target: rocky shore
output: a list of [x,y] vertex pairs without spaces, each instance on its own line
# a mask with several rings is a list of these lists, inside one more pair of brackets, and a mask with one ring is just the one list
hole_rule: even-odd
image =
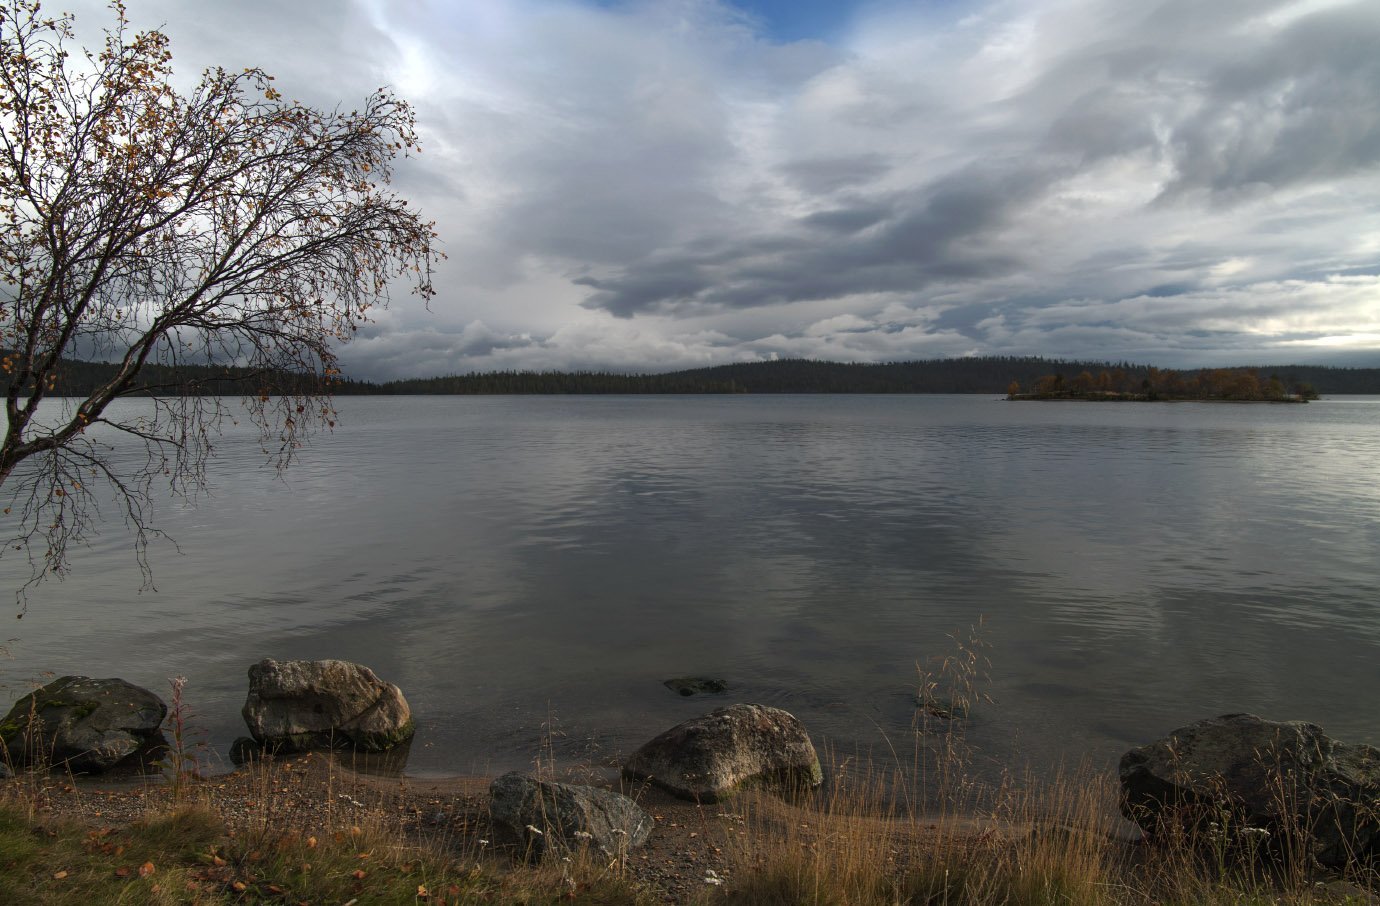
[[[0,725],[5,765],[25,775],[16,780],[42,813],[100,824],[127,824],[171,805],[175,796],[193,795],[210,807],[233,833],[270,820],[281,830],[317,831],[362,820],[385,821],[395,831],[415,840],[443,838],[471,851],[504,850],[533,861],[588,851],[624,866],[634,879],[675,899],[731,873],[724,842],[745,831],[743,815],[723,804],[736,797],[787,795],[819,787],[824,774],[807,730],[788,712],[745,703],[713,710],[653,738],[627,761],[620,782],[598,786],[562,778],[511,773],[490,781],[467,778],[425,781],[372,776],[347,769],[355,753],[383,753],[410,740],[415,725],[403,692],[362,665],[336,660],[278,662],[267,658],[248,669],[249,688],[242,713],[250,735],[237,741],[231,752],[241,770],[216,778],[179,777],[180,785],[161,782],[167,772],[195,774],[195,762],[178,749],[177,712],[153,693],[120,680],[62,677],[18,700]],[[667,683],[682,694],[724,690],[723,682],[691,678]]]
[[[249,734],[234,747],[241,771],[203,779],[185,751],[177,712],[152,693],[116,679],[62,677],[18,700],[0,725],[9,790],[38,814],[78,819],[94,826],[128,824],[191,796],[215,813],[232,835],[266,827],[309,835],[370,822],[417,843],[440,841],[458,852],[498,854],[535,863],[574,856],[606,862],[667,901],[680,902],[733,877],[748,837],[789,827],[802,848],[818,845],[810,829],[811,794],[824,782],[823,768],[806,728],[789,712],[747,702],[714,709],[656,735],[625,760],[618,778],[514,772],[492,779],[420,780],[374,776],[348,768],[355,755],[384,752],[411,739],[414,723],[403,692],[363,666],[342,661],[264,661],[251,666],[243,715]],[[1331,739],[1316,725],[1234,714],[1191,723],[1123,755],[1118,772],[1120,810],[1139,830],[1128,843],[1200,838],[1253,859],[1297,860],[1336,877],[1380,867],[1380,749]],[[951,833],[964,816],[947,815],[941,822],[909,820],[907,834]],[[721,682],[686,677],[666,684],[679,694],[724,690]],[[111,774],[128,765],[137,769],[118,781]]]

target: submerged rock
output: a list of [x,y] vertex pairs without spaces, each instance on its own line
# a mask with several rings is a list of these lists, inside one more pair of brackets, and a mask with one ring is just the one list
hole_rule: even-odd
[[94,679],[81,676],[64,676],[20,699],[0,724],[0,743],[10,763],[46,765],[82,772],[103,772],[129,760],[145,758],[165,742],[160,730],[167,711],[167,706],[156,694],[118,678]]
[[254,741],[265,748],[295,752],[326,748],[347,748],[375,752],[387,750],[412,737],[414,726],[407,703],[397,686],[382,681],[368,667],[340,660],[277,662],[268,658],[249,668],[250,689],[242,713]]
[[666,687],[682,696],[688,697],[698,694],[721,694],[727,691],[728,685],[725,680],[713,678],[692,676],[667,679],[663,683]]
[[948,721],[966,719],[969,714],[969,705],[966,699],[958,696],[947,696],[921,695],[916,698],[917,707],[926,715]]
[[251,737],[241,737],[235,738],[230,747],[229,754],[232,764],[241,767],[252,764],[266,754],[265,747]]
[[788,793],[819,786],[822,782],[822,772],[817,754],[803,725],[787,711],[755,704],[739,704],[717,710],[674,727],[642,746],[623,767],[625,777],[649,780],[677,797],[698,801],[717,801],[746,786]]
[[1364,862],[1380,857],[1380,748],[1336,742],[1313,723],[1272,721],[1248,714],[1229,714],[1181,727],[1160,740],[1125,753],[1118,768],[1123,795],[1123,812],[1151,835],[1163,831],[1168,823],[1188,831],[1229,828],[1235,835],[1254,835],[1274,846],[1285,846],[1289,840],[1305,841],[1313,858],[1324,867],[1341,868],[1353,860]]
[[616,792],[593,787],[541,781],[519,772],[511,772],[494,780],[490,788],[490,813],[493,826],[500,839],[523,846],[528,854],[537,859],[550,852],[562,853],[586,847],[598,849],[613,857],[620,857],[629,850],[646,843],[655,821],[632,800]]

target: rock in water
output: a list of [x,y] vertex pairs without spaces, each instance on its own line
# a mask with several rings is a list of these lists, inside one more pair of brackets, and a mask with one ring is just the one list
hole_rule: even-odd
[[746,786],[788,793],[819,786],[823,777],[817,754],[803,725],[787,711],[755,704],[736,704],[680,724],[647,743],[630,758],[622,770],[625,776],[635,779],[647,779],[676,796],[696,801],[717,801]]
[[367,667],[340,660],[278,662],[267,658],[249,668],[250,689],[242,713],[253,739],[266,748],[289,751],[302,751],[324,748],[350,748],[372,752],[385,751],[412,737],[414,728],[408,705],[397,686],[382,681]]
[[164,743],[160,728],[167,713],[167,706],[156,694],[117,678],[95,679],[79,676],[65,676],[20,699],[0,724],[0,740],[10,761],[16,764],[46,764],[79,772],[108,770],[120,763]]
[[1380,748],[1332,741],[1317,725],[1301,722],[1277,722],[1246,714],[1232,714],[1200,721],[1175,730],[1163,739],[1125,753],[1119,767],[1124,813],[1152,835],[1170,821],[1183,827],[1205,827],[1209,821],[1221,826],[1267,833],[1272,840],[1304,839],[1318,864],[1339,869],[1353,859],[1363,862],[1380,857]]
[[646,842],[654,825],[653,818],[626,796],[598,788],[541,781],[519,772],[511,772],[494,780],[490,788],[490,814],[495,831],[502,839],[522,845],[532,857],[539,858],[549,852],[563,853],[589,846],[616,858]]

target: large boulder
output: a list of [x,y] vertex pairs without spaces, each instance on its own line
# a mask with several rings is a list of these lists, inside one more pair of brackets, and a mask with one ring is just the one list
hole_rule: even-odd
[[790,793],[819,786],[823,780],[820,763],[807,731],[797,718],[785,711],[756,704],[738,704],[716,710],[672,728],[641,747],[622,768],[626,778],[647,779],[676,796],[695,801],[717,801],[746,786]]
[[268,658],[248,668],[250,690],[242,713],[254,741],[268,749],[283,751],[303,751],[325,748],[350,748],[371,752],[386,751],[411,737],[414,729],[409,707],[398,687],[380,680],[369,668],[345,661],[333,660],[278,662]]
[[1172,826],[1192,831],[1231,829],[1237,836],[1254,834],[1282,847],[1294,840],[1304,843],[1314,859],[1325,868],[1340,868],[1354,860],[1364,862],[1380,856],[1380,748],[1332,741],[1317,725],[1301,722],[1276,722],[1248,714],[1231,714],[1196,722],[1171,732],[1167,737],[1125,753],[1119,767],[1124,813],[1152,835]]
[[620,858],[629,850],[646,842],[654,825],[652,817],[627,797],[615,792],[593,787],[541,781],[519,772],[511,772],[494,780],[490,788],[490,816],[495,833],[500,839],[523,846],[530,857],[539,858],[549,853],[563,853],[587,847],[598,848],[610,856]]
[[168,706],[154,693],[118,678],[96,679],[80,676],[64,676],[20,699],[0,724],[0,754],[15,764],[32,764],[62,767],[78,772],[102,772],[128,761],[137,761],[164,743],[161,728]]

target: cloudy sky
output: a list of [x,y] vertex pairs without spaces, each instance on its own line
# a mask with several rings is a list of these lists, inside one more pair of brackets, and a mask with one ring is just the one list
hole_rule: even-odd
[[[396,186],[436,221],[447,254],[430,311],[403,297],[343,353],[348,373],[372,379],[497,369],[587,367],[659,370],[788,355],[859,362],[999,353],[1128,360],[1169,366],[1298,362],[1380,364],[1380,0],[516,0],[129,0],[132,23],[169,33],[179,74],[190,79],[205,65],[263,66],[287,95],[320,105],[352,104],[387,83],[416,105],[425,153],[401,165]],[[76,11],[83,33],[110,20],[98,1],[56,4]]]

